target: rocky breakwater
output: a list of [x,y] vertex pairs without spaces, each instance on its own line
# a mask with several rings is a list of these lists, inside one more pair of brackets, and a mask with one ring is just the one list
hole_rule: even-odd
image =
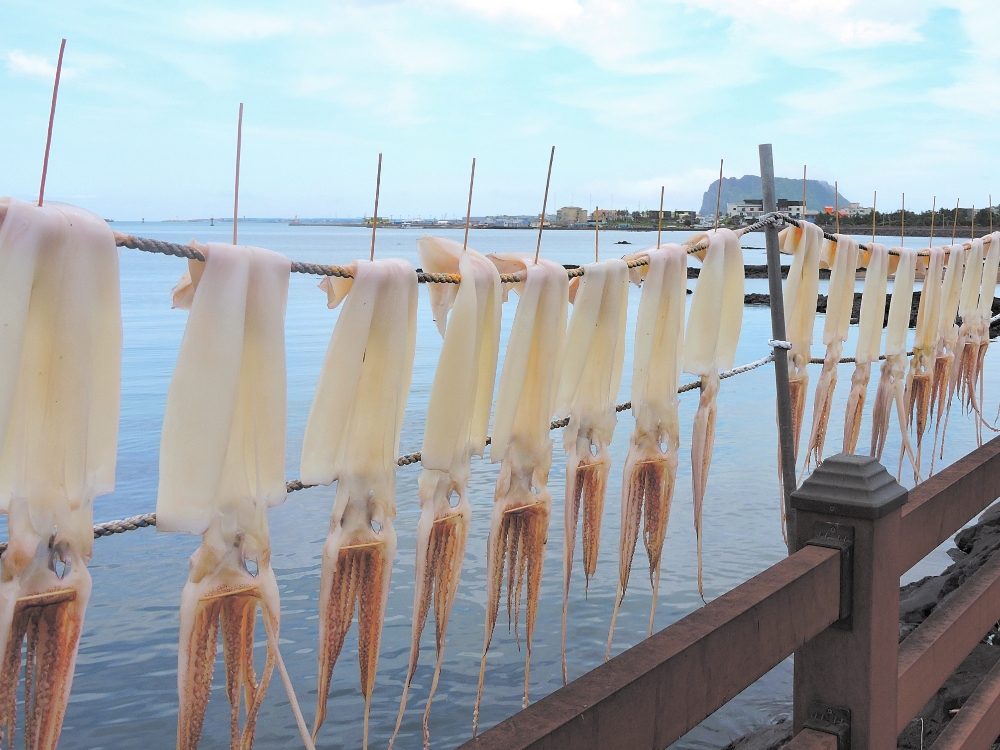
[[[947,552],[953,563],[939,575],[926,577],[902,587],[900,591],[899,638],[902,643],[940,604],[944,602],[993,555],[1000,550],[1000,503],[996,503],[982,514],[976,524],[957,533],[954,547]],[[1000,629],[995,625],[899,736],[897,746],[900,750],[917,750],[930,747],[944,728],[969,697],[989,670],[1000,660]],[[792,733],[791,722],[783,720],[773,725],[763,727],[730,743],[724,750],[779,750],[790,741]]]

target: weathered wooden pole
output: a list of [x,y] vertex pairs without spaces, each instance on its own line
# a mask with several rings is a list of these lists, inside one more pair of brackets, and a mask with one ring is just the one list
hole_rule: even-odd
[[[791,504],[791,494],[796,488],[794,449],[787,352],[784,348],[774,347],[773,351],[775,371],[777,418],[778,426],[782,485],[786,524],[786,534],[789,552],[793,552],[794,509]],[[784,341],[786,337],[778,231],[772,223],[764,227],[767,258],[772,337],[776,341]],[[759,152],[762,187],[763,210],[766,214],[777,211],[772,150],[771,144],[760,144]]]
[[797,515],[794,536],[796,550],[808,544],[850,550],[842,554],[841,595],[841,619],[797,650],[794,657],[794,733],[806,728],[848,737],[850,750],[879,750],[896,747],[899,578],[901,509],[909,495],[874,457],[844,454],[828,457],[792,496]]

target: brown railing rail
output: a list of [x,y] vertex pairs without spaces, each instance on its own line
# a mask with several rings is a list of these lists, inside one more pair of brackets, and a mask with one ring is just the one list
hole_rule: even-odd
[[[907,493],[874,458],[844,455],[828,458],[791,498],[795,511],[794,554],[740,586],[462,745],[460,750],[663,750],[794,652],[794,738],[788,747],[797,750],[890,750],[899,734],[1000,618],[1000,555],[986,562],[900,644],[899,637],[899,577],[1000,496],[1000,436]],[[933,745],[934,750],[987,750],[1000,735],[1000,664],[984,680]]]

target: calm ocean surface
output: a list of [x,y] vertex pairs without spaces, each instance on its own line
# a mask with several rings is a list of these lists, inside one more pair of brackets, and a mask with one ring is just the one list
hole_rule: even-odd
[[[93,587],[61,744],[62,748],[169,748],[175,746],[178,607],[190,557],[200,538],[145,529],[94,542]],[[710,601],[780,560],[785,553],[779,521],[773,369],[768,366],[723,382],[719,399],[717,435],[704,512],[705,590]],[[117,491],[95,502],[95,521],[105,521],[155,510],[159,436],[166,393],[188,315],[170,308],[170,291],[185,269],[185,260],[122,249],[121,274],[125,342]],[[321,486],[295,493],[270,513],[272,563],[280,586],[282,607],[281,649],[309,724],[316,710],[319,566],[335,490]],[[497,465],[474,458],[471,488],[473,523],[430,726],[433,748],[451,748],[469,738],[483,637],[486,595],[486,543]],[[386,747],[396,718],[409,651],[419,464],[398,469],[395,526],[399,538],[371,715],[371,747]],[[585,598],[579,547],[571,595],[568,654],[571,679],[602,663],[616,588],[621,475],[633,422],[630,412],[619,415],[596,575]],[[288,479],[297,477],[303,430],[322,361],[339,311],[330,311],[315,278],[292,274],[287,316],[288,400]],[[692,422],[698,399],[697,392],[681,395],[681,460],[665,550],[656,627],[661,629],[698,608],[689,451]],[[534,701],[561,686],[559,640],[565,455],[558,430],[549,487],[555,499],[531,669],[531,696]],[[791,660],[786,661],[677,743],[677,747],[718,748],[746,731],[790,714]],[[309,227],[248,223],[240,226],[240,242],[267,247],[298,260],[335,264],[367,256],[370,233],[362,228]],[[353,629],[334,672],[328,716],[317,747],[356,748],[361,746],[363,703],[359,688],[356,639]],[[524,659],[500,614],[488,661],[480,728],[491,726],[520,709]],[[426,406],[441,343],[421,289],[415,368],[401,439],[401,453],[420,450]],[[613,644],[617,654],[646,635],[650,598],[645,553],[640,544]],[[284,690],[276,673],[259,715],[257,748],[301,747]],[[398,747],[421,748],[421,718],[433,668],[433,626],[429,621]],[[192,239],[228,241],[232,225],[116,222],[117,231],[183,243]],[[227,747],[230,727],[220,651],[201,747]],[[767,355],[771,324],[767,307],[747,307],[736,361],[739,365]],[[552,230],[543,237],[542,254],[563,263],[586,263],[593,259],[593,234]],[[534,250],[536,233],[520,230],[472,230],[469,244],[481,252]],[[394,229],[379,232],[377,257],[402,256],[418,266],[415,241],[424,230]],[[949,429],[945,465],[976,447],[972,421],[955,413]],[[853,365],[841,365],[826,453],[840,448],[845,403]],[[601,233],[602,256],[615,256],[655,243],[655,233]],[[631,287],[625,374],[618,402],[629,398],[634,323],[640,290]],[[1000,400],[996,354],[987,357],[986,413]],[[950,562],[940,550],[908,575],[906,581],[938,572]],[[764,264],[763,234],[744,237],[746,263]],[[877,370],[874,366],[860,447],[867,450]],[[893,472],[899,447],[898,431],[891,431],[885,457]],[[512,294],[502,313],[504,338],[513,319],[518,297]],[[767,292],[766,280],[747,280],[746,292]],[[258,665],[264,664],[263,629],[258,625]],[[817,316],[815,341],[822,342],[823,316]],[[665,241],[679,241],[688,235],[668,232]],[[811,389],[804,430],[808,434],[812,401]],[[821,369],[815,365],[810,374],[812,390]],[[844,353],[853,354],[855,327]],[[437,232],[461,240],[461,230]]]

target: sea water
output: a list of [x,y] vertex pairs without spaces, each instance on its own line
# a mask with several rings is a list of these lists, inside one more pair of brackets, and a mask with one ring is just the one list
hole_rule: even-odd
[[[178,606],[197,538],[148,528],[96,541],[90,568],[93,581],[61,748],[173,748],[176,738]],[[780,522],[773,367],[768,365],[721,383],[716,439],[704,508],[704,593],[709,602],[785,557]],[[124,332],[122,406],[116,492],[94,502],[97,523],[155,510],[159,436],[167,391],[188,313],[170,309],[170,291],[186,268],[186,260],[121,249],[121,279]],[[317,487],[293,493],[269,514],[273,565],[281,595],[281,650],[310,727],[317,700],[318,603],[321,559],[335,488]],[[483,639],[487,593],[486,546],[497,466],[487,458],[473,460],[471,484],[472,526],[430,723],[432,748],[451,748],[469,739]],[[410,648],[419,464],[398,469],[395,525],[398,541],[371,712],[370,747],[385,747],[395,724]],[[596,575],[585,595],[579,533],[569,607],[567,658],[571,680],[602,664],[617,584],[622,470],[634,421],[628,411],[618,417]],[[329,310],[315,277],[292,274],[287,313],[288,415],[287,478],[297,478],[304,425],[338,310]],[[656,629],[664,628],[703,605],[697,591],[690,462],[691,427],[699,396],[696,390],[680,396],[681,460],[663,556]],[[557,429],[549,488],[554,498],[531,664],[531,699],[535,701],[562,686],[560,654],[565,456]],[[791,659],[781,664],[678,742],[677,747],[718,748],[745,732],[791,714]],[[368,256],[371,232],[362,228],[246,223],[240,226],[240,242],[273,249],[297,260],[337,265]],[[480,725],[482,731],[521,709],[525,643],[517,644],[502,608],[489,652]],[[361,746],[363,703],[359,688],[355,625],[334,670],[327,717],[316,746],[323,748],[357,748]],[[428,398],[442,341],[421,288],[414,373],[401,436],[400,453],[420,450]],[[646,637],[651,595],[645,551],[639,544],[612,649],[618,654]],[[256,747],[287,748],[301,745],[284,689],[276,673],[259,714]],[[434,665],[434,626],[429,620],[397,748],[420,748],[423,710]],[[231,240],[231,224],[211,227],[206,223],[118,223],[117,231],[176,242]],[[205,749],[229,745],[229,711],[220,651],[202,739]],[[561,263],[586,264],[594,259],[594,234],[580,231],[546,231],[541,253]],[[766,307],[745,307],[736,364],[754,361],[769,354],[770,314]],[[534,251],[537,233],[523,230],[471,230],[469,245],[482,252]],[[376,257],[404,257],[419,266],[415,246],[424,229],[379,229]],[[615,257],[656,243],[655,232],[603,231],[600,257]],[[841,365],[825,453],[839,451],[852,365]],[[973,423],[955,408],[942,467],[976,447]],[[629,399],[634,325],[640,290],[631,286],[626,361],[618,403]],[[990,416],[1000,397],[995,355],[987,356],[986,411]],[[744,236],[746,264],[764,264],[763,234]],[[868,449],[871,407],[880,367],[875,364],[858,449]],[[938,572],[950,562],[940,549],[906,578]],[[894,422],[883,459],[895,474],[901,441]],[[819,366],[813,367],[800,455],[804,457]],[[518,299],[513,293],[503,309],[502,357]],[[267,645],[259,623],[255,650],[260,674]],[[823,315],[817,316],[813,356],[822,356]],[[747,280],[746,292],[767,292],[767,280]],[[459,228],[431,230],[462,241]],[[663,241],[683,241],[687,233],[666,232]],[[844,353],[853,354],[856,325]],[[904,466],[903,484],[913,484]]]

